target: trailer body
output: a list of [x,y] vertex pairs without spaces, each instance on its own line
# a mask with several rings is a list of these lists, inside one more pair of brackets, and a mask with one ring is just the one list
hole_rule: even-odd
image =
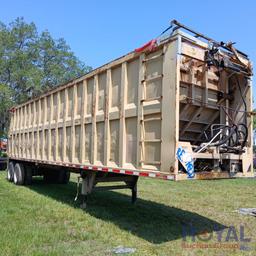
[[[253,177],[252,152],[252,92],[251,75],[239,70],[210,66],[205,57],[209,51],[209,45],[196,37],[177,29],[170,37],[164,39],[153,49],[137,52],[132,52],[66,84],[62,85],[31,100],[13,108],[10,123],[8,151],[10,161],[31,165],[59,168],[68,168],[72,171],[82,173],[100,173],[100,179],[109,175],[119,174],[125,176],[143,176],[174,180],[191,178],[198,179],[241,177]],[[223,152],[216,147],[202,150],[203,144],[209,142],[207,131],[215,124],[230,126],[231,122],[238,123],[245,115],[248,134],[245,144],[240,151]],[[180,148],[193,160],[194,176],[188,176],[185,162],[178,157]],[[237,66],[241,65],[233,53],[219,50],[217,54],[224,59],[228,59],[231,64]],[[238,54],[244,65],[249,65],[249,59],[244,55]],[[240,91],[233,78],[240,80]],[[201,145],[200,153],[193,150]],[[243,99],[246,103],[247,108],[245,111]]]

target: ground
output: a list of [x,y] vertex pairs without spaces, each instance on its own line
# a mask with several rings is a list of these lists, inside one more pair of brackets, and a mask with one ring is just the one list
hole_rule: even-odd
[[[113,255],[113,248],[120,246],[136,248],[136,252],[132,255],[234,255],[256,255],[256,217],[240,215],[236,210],[242,207],[256,207],[256,179],[243,179],[200,181],[182,181],[178,182],[157,180],[148,178],[140,178],[138,183],[139,199],[135,205],[130,204],[130,191],[106,192],[96,192],[90,196],[87,209],[83,210],[79,208],[79,203],[74,203],[76,188],[75,175],[68,185],[45,185],[42,180],[38,179],[30,186],[26,187],[16,186],[6,180],[6,172],[0,172],[0,255]],[[209,246],[214,247],[218,246],[223,248],[187,248],[192,246],[196,247]]]

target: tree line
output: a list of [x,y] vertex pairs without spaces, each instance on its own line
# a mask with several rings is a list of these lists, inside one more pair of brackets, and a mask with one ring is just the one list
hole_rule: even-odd
[[18,18],[9,24],[0,23],[0,136],[6,135],[8,129],[9,109],[14,105],[19,104],[51,88],[80,76],[90,71],[91,67],[86,65],[77,58],[63,38],[58,39],[54,39],[47,30],[39,33],[34,23],[28,23],[22,18]]

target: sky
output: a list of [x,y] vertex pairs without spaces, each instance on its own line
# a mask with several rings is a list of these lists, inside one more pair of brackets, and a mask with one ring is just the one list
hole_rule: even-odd
[[55,39],[64,38],[78,58],[87,64],[95,68],[102,65],[131,51],[159,35],[164,29],[168,27],[172,19],[176,19],[182,23],[218,41],[231,41],[236,42],[236,48],[248,54],[253,63],[256,63],[256,1],[251,0],[237,1],[223,1],[216,0],[192,1],[184,0],[154,1],[150,0],[146,1],[122,0],[95,1],[69,0],[22,0],[0,0],[0,22],[9,23],[18,17],[24,17],[26,22],[34,22],[40,32],[47,29]]

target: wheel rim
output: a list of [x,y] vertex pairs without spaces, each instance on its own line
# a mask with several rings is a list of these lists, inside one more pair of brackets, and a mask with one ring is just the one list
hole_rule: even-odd
[[7,174],[7,178],[9,181],[13,181],[14,175],[13,165],[11,163],[8,165]]
[[14,172],[14,183],[17,183],[17,179],[16,172]]

